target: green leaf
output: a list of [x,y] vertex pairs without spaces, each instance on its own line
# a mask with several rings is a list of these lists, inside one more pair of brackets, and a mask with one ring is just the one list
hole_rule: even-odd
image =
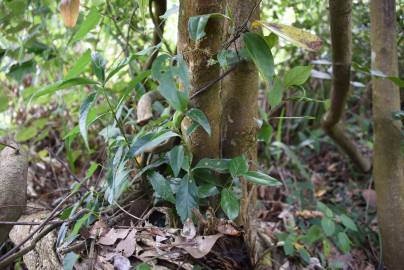
[[155,147],[159,145],[169,139],[173,137],[178,137],[179,135],[171,131],[169,131],[161,134],[156,137],[153,138],[149,141],[148,141],[134,151],[133,156],[137,156],[143,153],[147,150]]
[[85,70],[87,66],[91,61],[91,51],[88,49],[76,62],[66,75],[64,80],[71,79],[78,76]]
[[334,216],[334,215],[331,209],[325,205],[325,204],[321,202],[317,202],[317,207],[320,211],[324,213],[326,217],[331,218]]
[[203,184],[205,185],[201,185],[198,189],[198,194],[199,198],[203,199],[206,198],[214,196],[218,194],[219,192],[216,186],[215,186],[211,184]]
[[286,73],[284,77],[284,83],[285,87],[296,86],[304,84],[310,77],[312,68],[311,66],[298,66],[293,68]]
[[321,219],[321,225],[325,234],[330,237],[331,236],[334,234],[335,230],[335,225],[334,221],[331,218],[325,217]]
[[244,40],[246,48],[251,58],[257,67],[259,71],[263,77],[266,81],[271,82],[274,74],[274,59],[271,52],[270,48],[262,36],[256,33],[252,32],[248,32],[243,35]]
[[1,94],[0,99],[0,113],[6,111],[8,108],[8,104],[9,100],[8,96],[4,95],[6,94]]
[[198,208],[198,189],[196,185],[194,180],[187,175],[181,180],[176,193],[176,208],[177,212],[180,217],[182,222],[185,222],[187,219],[192,217],[192,208]]
[[279,39],[277,35],[273,33],[269,34],[271,35],[265,36],[264,37],[264,38],[268,46],[271,48],[275,47],[278,43]]
[[339,247],[345,254],[349,252],[351,248],[350,241],[346,233],[344,232],[339,232],[337,236],[338,240],[338,245]]
[[282,103],[283,92],[284,88],[283,87],[282,81],[277,78],[275,78],[272,86],[269,90],[268,95],[268,101],[271,107],[272,108],[273,108],[277,106]]
[[211,133],[211,128],[208,119],[204,113],[200,110],[195,108],[192,108],[185,114],[189,117],[194,121],[198,123],[208,134],[210,137]]
[[271,138],[273,133],[273,129],[271,125],[270,125],[265,121],[262,126],[257,135],[258,140],[268,143]]
[[24,128],[17,133],[15,137],[15,140],[18,142],[24,142],[29,140],[35,137],[38,133],[38,132],[37,128],[33,127],[26,127],[28,128]]
[[248,164],[248,160],[246,159],[244,155],[241,156],[237,157],[236,157],[231,160],[229,164],[229,171],[233,178],[235,178],[244,174],[248,172],[248,168],[249,168]]
[[33,94],[32,98],[38,98],[45,95],[52,94],[59,90],[66,89],[74,86],[83,85],[94,85],[99,83],[95,81],[90,79],[77,77],[78,78],[73,78],[65,80],[60,81],[53,84],[40,89]]
[[88,140],[87,123],[87,119],[89,111],[96,98],[97,94],[98,93],[94,92],[89,95],[84,101],[80,108],[79,125],[80,131],[86,146],[88,150],[89,148]]
[[229,168],[229,164],[230,160],[226,159],[210,159],[207,158],[200,160],[194,168],[194,170],[197,169],[209,169],[220,173],[224,173],[228,172]]
[[75,34],[72,39],[72,43],[80,40],[85,37],[87,33],[93,29],[99,22],[101,18],[101,14],[100,14],[95,6],[93,6],[90,10],[90,11],[80,26],[78,30]]
[[219,13],[210,13],[212,14],[207,14],[203,15],[190,17],[188,23],[188,30],[191,40],[196,41],[200,40],[201,39],[206,36],[205,28],[210,18],[215,17],[223,17],[228,18],[224,15]]
[[152,269],[151,266],[145,263],[142,263],[136,266],[136,270],[150,270]]
[[242,175],[246,180],[251,182],[255,184],[261,185],[272,186],[281,186],[282,184],[276,179],[264,173],[256,171],[257,172],[248,172]]
[[299,250],[298,248],[298,252],[300,256],[304,261],[304,262],[308,264],[310,263],[310,259],[311,257],[308,251],[304,248],[300,248]]
[[92,67],[93,72],[96,76],[100,82],[104,83],[105,81],[105,70],[106,62],[102,55],[99,53],[96,52],[91,55]]
[[351,218],[344,214],[343,214],[339,216],[339,218],[344,226],[349,229],[353,231],[358,231],[358,229],[355,223]]
[[176,84],[176,82],[173,78],[169,72],[168,73],[164,73],[160,75],[159,80],[160,83],[158,89],[161,94],[174,109],[178,111],[183,112],[186,110],[188,103],[189,99],[188,97],[184,92],[178,91]]
[[184,159],[184,147],[181,145],[174,147],[168,154],[169,162],[172,169],[175,177],[177,177],[182,167]]
[[73,268],[76,263],[80,257],[80,256],[73,252],[70,252],[66,254],[63,259],[63,269],[66,270],[73,270]]
[[105,81],[107,82],[108,81],[116,74],[131,62],[134,58],[135,57],[130,57],[123,60],[115,67],[110,71]]
[[239,200],[231,190],[225,188],[225,189],[222,190],[221,195],[221,202],[220,202],[222,210],[225,212],[229,219],[233,220],[238,217],[240,209],[240,204]]
[[148,178],[157,196],[165,200],[175,204],[175,198],[172,191],[169,183],[160,173],[153,171],[148,176]]

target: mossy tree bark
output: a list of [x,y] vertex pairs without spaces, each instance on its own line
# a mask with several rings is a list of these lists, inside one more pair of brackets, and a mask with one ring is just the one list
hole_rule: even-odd
[[[400,110],[400,97],[399,88],[390,81],[378,78],[372,78],[373,96],[374,140],[374,167],[373,174],[376,186],[377,198],[378,219],[382,238],[382,249],[385,266],[389,269],[394,270],[402,269],[404,262],[404,256],[402,256],[402,248],[404,244],[404,158],[402,148],[402,137],[400,132],[402,125],[400,121],[395,121],[392,117],[392,113]],[[371,0],[371,32],[372,54],[372,68],[380,71],[389,76],[397,76],[398,68],[395,21],[396,23],[395,0]]]
[[[222,1],[212,0],[181,0],[180,4],[178,44],[177,43],[178,52],[182,54],[188,65],[191,79],[191,95],[201,88],[220,76],[220,66],[217,64],[210,64],[211,57],[216,55],[221,48],[223,33],[223,18],[210,18],[205,29],[206,35],[202,40],[195,42],[190,39],[188,28],[188,22],[190,17],[212,13],[224,13]],[[192,106],[201,109],[206,115],[211,126],[212,133],[210,137],[202,128],[198,128],[189,138],[189,142],[194,158],[194,163],[203,158],[220,158],[220,116],[221,112],[220,95],[220,84],[216,83],[200,94],[194,97],[191,101]],[[190,120],[186,118],[183,122],[183,130],[190,126]]]
[[[242,155],[251,161],[251,167],[255,166],[257,158],[257,147],[256,140],[258,109],[258,95],[259,79],[258,72],[253,62],[246,62],[237,66],[235,70],[222,81],[221,99],[223,109],[221,123],[221,131],[222,135],[221,144],[222,156],[225,158],[231,158]],[[242,179],[241,183],[242,187],[242,194],[240,214],[240,222],[244,227],[246,231],[245,237],[247,246],[254,264],[254,257],[256,257],[254,244],[255,242],[253,234],[250,229],[250,224],[254,218],[256,203],[256,191],[253,185]],[[249,23],[259,18],[259,8],[257,7],[258,1],[254,0],[227,0],[227,7],[234,17],[234,25],[235,29],[239,28],[249,19]],[[236,42],[231,45],[230,50],[239,51],[244,45],[242,38],[239,38]],[[254,11],[252,15],[250,11]]]
[[370,160],[362,155],[353,141],[349,138],[344,129],[341,119],[343,117],[347,99],[349,94],[350,86],[352,54],[352,28],[351,24],[352,18],[352,0],[330,0],[329,3],[332,46],[333,70],[333,79],[331,97],[331,107],[324,117],[322,124],[324,130],[335,142],[352,160],[362,171],[368,171],[372,168]]

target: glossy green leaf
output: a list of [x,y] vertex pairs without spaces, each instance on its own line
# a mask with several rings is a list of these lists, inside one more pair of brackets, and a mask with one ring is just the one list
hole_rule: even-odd
[[79,255],[73,252],[70,252],[66,254],[63,259],[63,270],[73,270],[73,268],[76,263],[80,257]]
[[262,36],[256,33],[252,32],[248,32],[243,35],[244,40],[246,48],[251,58],[257,67],[259,71],[263,77],[266,81],[271,82],[274,74],[274,60],[270,49],[266,42]]
[[205,158],[205,159],[200,160],[194,168],[195,169],[193,170],[202,168],[207,169],[209,169],[220,173],[224,173],[228,172],[229,168],[229,164],[230,160],[226,159],[209,159]]
[[222,209],[228,217],[229,219],[233,220],[238,217],[240,210],[240,202],[239,200],[234,193],[230,190],[226,188],[222,190],[221,195],[221,200],[220,204]]
[[296,66],[287,72],[284,77],[284,83],[285,87],[296,86],[304,84],[310,77],[312,68],[311,66]]
[[325,234],[328,236],[332,236],[334,234],[335,230],[335,225],[334,221],[331,218],[325,217],[321,219],[321,225]]
[[243,154],[242,156],[236,157],[232,159],[229,163],[229,169],[230,173],[234,179],[235,178],[238,177],[248,172],[249,164],[248,166],[248,161]]
[[145,263],[140,263],[142,264],[138,264],[136,267],[136,270],[152,270],[151,266],[149,264]]
[[211,13],[213,14],[208,14],[197,16],[190,17],[188,23],[188,32],[190,37],[192,41],[197,41],[201,39],[206,36],[205,28],[210,18],[216,17],[226,17],[225,15],[218,13]]
[[78,30],[75,34],[72,39],[72,43],[80,40],[86,36],[88,32],[95,28],[95,27],[99,22],[101,18],[101,14],[100,14],[95,6],[93,6],[90,10],[87,16],[86,16],[84,20],[81,24]]
[[182,112],[186,111],[187,106],[189,101],[188,97],[185,93],[178,90],[175,80],[173,78],[170,73],[164,73],[159,77],[159,81],[160,83],[158,89],[161,94],[168,102],[172,107],[178,111]]
[[211,135],[211,129],[208,118],[206,116],[202,111],[196,108],[192,108],[185,114],[189,117],[194,121],[196,122],[206,131],[209,136]]
[[192,208],[198,208],[198,189],[196,185],[194,180],[190,179],[187,174],[181,181],[178,187],[176,194],[176,208],[177,212],[180,217],[182,222],[185,222],[187,219],[192,217]]
[[87,50],[76,62],[66,75],[64,80],[71,79],[78,76],[86,69],[88,65],[91,61],[91,51],[89,50]]
[[123,60],[116,65],[117,66],[112,68],[112,69],[107,76],[106,80],[105,80],[106,82],[110,80],[112,77],[129,64],[134,58],[135,57],[130,57]]
[[177,177],[182,167],[184,159],[184,146],[180,145],[175,147],[168,153],[168,157],[170,165],[173,171],[175,177]]
[[148,150],[153,148],[159,145],[164,142],[173,137],[178,137],[179,135],[171,131],[168,131],[154,137],[150,139],[152,140],[146,142],[135,151],[134,150],[133,156],[137,156],[143,153]]
[[79,125],[80,131],[86,146],[88,150],[89,148],[88,140],[87,121],[88,113],[96,98],[97,94],[95,91],[94,93],[92,93],[85,99],[80,108],[79,121]]
[[255,184],[261,185],[272,186],[279,186],[283,185],[276,179],[264,173],[256,171],[252,172],[248,172],[244,174],[243,175],[243,176],[246,180]]
[[271,125],[270,125],[265,121],[262,126],[257,135],[258,140],[262,141],[266,143],[268,143],[269,142],[271,138],[273,133],[273,129]]
[[148,178],[157,196],[163,199],[172,203],[175,203],[175,200],[174,195],[171,189],[169,181],[164,178],[161,174],[155,171],[154,171],[149,174],[148,173]]

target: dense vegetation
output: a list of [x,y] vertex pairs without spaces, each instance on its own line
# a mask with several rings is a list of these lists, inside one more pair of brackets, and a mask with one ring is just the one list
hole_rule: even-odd
[[0,269],[368,269],[401,269],[404,259],[400,252],[404,239],[404,131],[401,124],[404,119],[404,1],[310,0],[285,1],[233,0],[222,1],[208,0],[61,0],[0,0],[0,213]]

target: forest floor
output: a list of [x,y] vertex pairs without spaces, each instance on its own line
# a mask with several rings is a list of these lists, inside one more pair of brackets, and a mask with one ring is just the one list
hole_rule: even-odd
[[[350,163],[333,145],[327,142],[321,142],[317,151],[293,151],[287,149],[275,160],[271,160],[266,171],[283,182],[285,186],[278,188],[258,187],[259,204],[257,209],[261,227],[276,250],[274,253],[281,254],[274,262],[274,269],[349,269],[366,270],[379,269],[379,249],[376,213],[376,198],[370,174],[359,173]],[[186,223],[181,231],[174,227],[169,206],[154,207],[141,196],[131,199],[135,208],[125,205],[119,205],[112,213],[106,214],[107,220],[101,218],[90,226],[77,232],[77,236],[64,247],[58,249],[58,255],[73,250],[83,257],[75,269],[87,269],[90,262],[98,269],[125,269],[129,265],[143,262],[160,267],[155,269],[247,269],[251,267],[241,235],[242,229],[231,222],[213,217],[215,225],[213,231],[200,231],[200,227]],[[71,190],[73,184],[85,175],[87,165],[83,163],[75,173],[71,172],[63,159],[55,156],[60,146],[57,141],[47,144],[38,144],[30,149],[31,160],[28,177],[28,192],[29,204],[36,206],[27,209],[28,215],[44,209],[51,211]],[[335,222],[334,226],[340,227],[341,216],[348,216],[352,224],[347,246],[343,244],[337,231],[324,234],[319,232],[319,225],[324,226],[323,222],[324,216],[331,216]],[[176,248],[185,240],[200,241],[197,249],[184,247],[180,249],[193,256],[185,255]],[[103,172],[96,172],[93,178],[96,187]],[[103,153],[98,153],[95,158],[102,164]],[[97,254],[95,261],[90,259],[94,252]],[[211,222],[201,217],[200,222]],[[328,206],[324,210],[319,202]],[[196,268],[191,265],[200,265]]]

